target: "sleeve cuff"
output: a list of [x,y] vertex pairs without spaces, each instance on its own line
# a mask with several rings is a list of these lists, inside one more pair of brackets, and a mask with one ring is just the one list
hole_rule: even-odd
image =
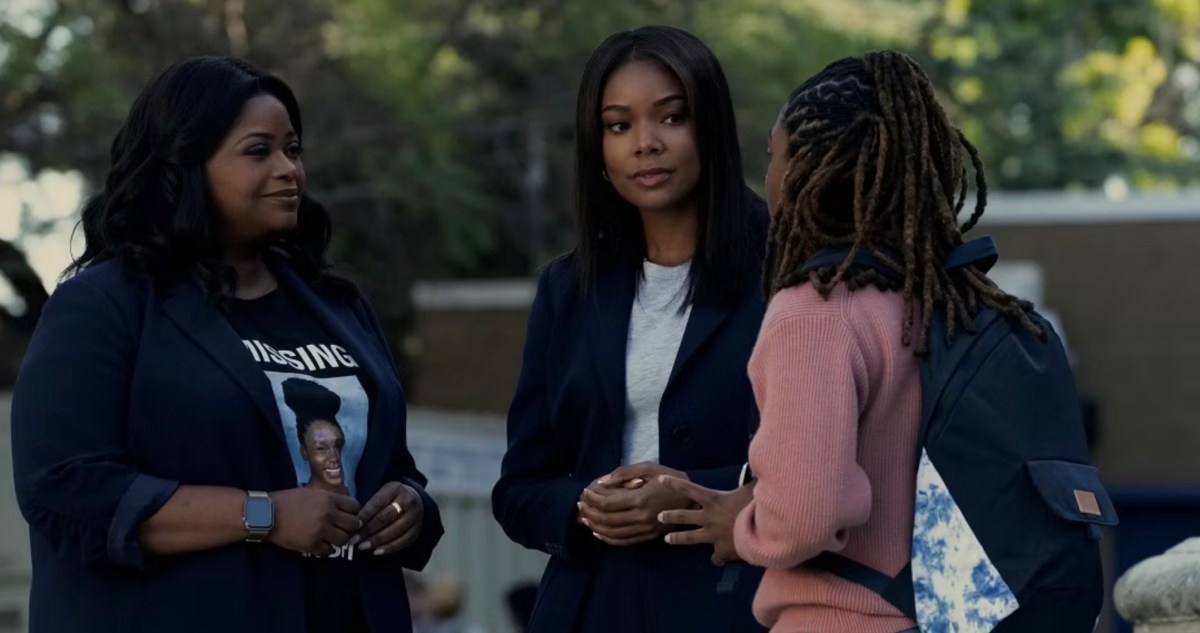
[[179,486],[178,482],[165,480],[139,473],[119,501],[108,531],[107,553],[110,560],[115,564],[140,570],[145,567],[145,555],[137,536],[138,529],[143,522],[155,514],[175,492]]
[[545,551],[550,554],[568,560],[573,560],[580,556],[589,544],[586,531],[576,523],[577,503],[584,490],[590,482],[569,478],[563,482],[559,498],[565,501],[565,516],[561,517],[556,516],[554,520],[559,521],[560,531],[556,539],[545,543]]
[[742,487],[752,482],[755,478],[748,462],[746,462],[741,469],[738,481],[738,488]]

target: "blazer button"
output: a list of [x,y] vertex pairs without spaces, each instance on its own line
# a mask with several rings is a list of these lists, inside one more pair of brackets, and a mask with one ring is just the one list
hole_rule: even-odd
[[680,445],[687,445],[690,439],[690,431],[684,426],[674,427],[672,433],[672,437],[675,442]]

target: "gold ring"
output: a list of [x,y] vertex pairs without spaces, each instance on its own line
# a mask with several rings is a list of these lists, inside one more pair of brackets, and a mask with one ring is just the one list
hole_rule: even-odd
[[401,506],[398,502],[394,501],[389,505],[396,510],[398,516],[403,515],[403,510]]

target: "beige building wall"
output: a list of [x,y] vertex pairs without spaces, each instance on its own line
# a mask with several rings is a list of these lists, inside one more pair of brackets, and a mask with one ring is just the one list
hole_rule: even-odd
[[1097,399],[1100,410],[1100,438],[1096,459],[1109,484],[1125,486],[1149,484],[1200,484],[1200,460],[1195,457],[1200,441],[1200,221],[1074,225],[999,226],[986,229],[998,240],[1004,258],[1036,260],[1044,270],[1046,304],[1058,312],[1069,342],[1078,359],[1077,378],[1081,390]]

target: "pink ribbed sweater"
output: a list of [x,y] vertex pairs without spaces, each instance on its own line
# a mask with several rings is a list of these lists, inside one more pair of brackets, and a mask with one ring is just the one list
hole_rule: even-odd
[[760,427],[750,446],[750,466],[758,479],[752,503],[739,515],[735,528],[736,547],[743,560],[767,569],[754,602],[754,614],[773,633],[895,633],[915,625],[875,593],[828,574],[799,567],[801,563],[824,551],[835,551],[892,576],[900,571],[910,556],[915,483],[915,451],[920,412],[920,376],[913,350],[901,344],[903,301],[900,293],[884,293],[872,288],[851,292],[840,286],[826,301],[808,284],[780,291],[771,301],[748,369],[761,415]]

